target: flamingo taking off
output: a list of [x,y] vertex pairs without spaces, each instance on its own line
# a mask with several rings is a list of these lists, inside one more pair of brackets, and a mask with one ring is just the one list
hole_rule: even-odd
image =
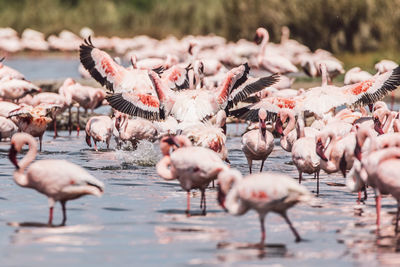
[[[16,133],[11,140],[11,147],[9,151],[9,158],[16,168],[14,172],[14,181],[20,186],[34,189],[48,197],[49,201],[49,217],[48,224],[52,227],[53,215],[53,210],[55,202],[60,201],[63,213],[63,219],[61,225],[65,225],[67,219],[66,214],[66,201],[75,199],[88,194],[99,196],[103,194],[104,188],[104,184],[91,175],[85,170],[79,166],[64,160],[43,160],[37,161],[30,165],[31,162],[35,159],[37,151],[37,144],[35,140],[31,135],[24,133]],[[18,162],[16,156],[22,149],[25,144],[29,145],[29,150],[22,160]],[[29,167],[25,174],[25,168]]]
[[291,177],[281,174],[267,172],[249,175],[243,178],[240,172],[230,168],[219,173],[218,178],[218,201],[221,206],[231,214],[236,215],[244,215],[248,210],[253,209],[258,213],[261,227],[261,245],[263,245],[265,240],[265,231],[264,220],[268,212],[273,212],[277,213],[283,217],[289,226],[295,236],[297,242],[301,241],[300,236],[292,224],[287,215],[287,210],[299,202],[304,201],[309,201],[312,197],[306,188],[298,183]]

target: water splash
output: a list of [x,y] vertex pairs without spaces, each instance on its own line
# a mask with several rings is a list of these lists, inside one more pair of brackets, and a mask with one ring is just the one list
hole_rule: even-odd
[[155,166],[157,162],[161,159],[161,154],[157,145],[148,141],[143,140],[139,142],[136,149],[132,151],[130,146],[127,151],[125,146],[124,149],[116,149],[116,155],[117,159],[122,165],[131,164],[135,164],[141,166]]

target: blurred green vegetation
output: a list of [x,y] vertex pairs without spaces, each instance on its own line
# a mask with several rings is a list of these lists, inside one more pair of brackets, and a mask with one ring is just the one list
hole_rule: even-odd
[[77,32],[84,26],[92,28],[97,35],[117,35],[125,37],[144,34],[159,38],[172,34],[178,37],[189,34],[203,34],[214,33],[234,41],[243,38],[252,39],[256,28],[260,26],[266,27],[270,33],[272,41],[279,42],[281,26],[286,25],[291,29],[291,37],[300,41],[313,49],[324,48],[337,53],[375,51],[397,51],[400,43],[400,0],[249,0],[245,1],[235,0],[90,0],[0,0],[0,27],[10,26],[20,32],[29,27],[43,32],[47,35],[57,33],[64,29],[68,29]]

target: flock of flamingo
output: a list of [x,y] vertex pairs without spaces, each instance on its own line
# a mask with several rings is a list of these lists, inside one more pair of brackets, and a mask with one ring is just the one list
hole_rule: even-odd
[[[400,208],[400,172],[396,171],[400,165],[400,113],[391,110],[381,99],[400,85],[400,68],[395,62],[384,60],[376,64],[377,73],[373,75],[356,67],[346,73],[343,86],[332,85],[331,79],[344,72],[341,62],[324,50],[311,51],[305,46],[289,38],[289,29],[283,27],[281,44],[270,43],[268,31],[262,27],[256,30],[255,43],[245,40],[232,43],[218,36],[189,36],[179,40],[173,37],[158,41],[142,35],[131,39],[92,37],[93,32],[86,28],[81,31],[84,40],[66,31],[44,40],[43,34],[27,29],[20,40],[12,29],[0,29],[0,35],[2,50],[15,53],[5,45],[20,41],[21,47],[33,50],[45,50],[49,48],[64,50],[79,50],[82,75],[92,77],[105,88],[86,87],[68,77],[56,93],[43,92],[35,85],[25,79],[23,74],[5,65],[4,57],[0,66],[0,139],[10,139],[9,159],[15,167],[14,180],[18,185],[35,189],[49,198],[49,226],[53,225],[53,208],[56,201],[61,203],[63,214],[62,226],[66,221],[66,202],[88,194],[102,196],[105,185],[81,167],[63,160],[35,160],[38,146],[34,137],[38,137],[42,148],[42,137],[49,123],[54,122],[54,138],[57,137],[56,123],[57,115],[68,110],[70,135],[72,129],[71,108],[78,106],[78,123],[77,130],[79,135],[79,107],[92,110],[102,105],[111,105],[112,115],[91,116],[85,127],[87,145],[98,151],[97,142],[105,142],[109,148],[111,138],[115,138],[118,148],[128,142],[134,150],[141,140],[158,141],[163,156],[156,166],[157,173],[165,180],[177,180],[187,193],[186,213],[190,217],[190,191],[198,188],[201,192],[200,208],[206,216],[206,189],[216,181],[218,190],[217,201],[224,210],[234,215],[241,215],[252,209],[258,213],[261,227],[261,245],[265,240],[264,218],[271,211],[283,216],[298,242],[302,239],[287,215],[287,210],[298,203],[310,201],[314,196],[301,182],[304,173],[313,174],[316,179],[316,196],[319,196],[319,175],[321,169],[328,173],[342,173],[350,190],[367,199],[366,187],[372,187],[376,197],[377,227],[380,223],[380,202],[382,193],[392,195],[398,202],[395,229],[397,233]],[[242,137],[242,151],[247,160],[250,174],[244,177],[229,161],[229,151],[226,145],[226,119],[249,122],[248,130]],[[274,135],[279,136],[281,148],[290,153],[299,174],[298,180],[283,173],[263,172],[274,146]],[[290,89],[299,66],[310,76],[322,76],[321,86],[298,90]],[[130,60],[130,67],[125,67],[103,50],[112,50]],[[267,76],[257,77],[250,74],[250,68],[271,73]],[[23,159],[18,162],[17,155],[26,144],[30,147]],[[253,174],[253,161],[261,161],[260,173]]]

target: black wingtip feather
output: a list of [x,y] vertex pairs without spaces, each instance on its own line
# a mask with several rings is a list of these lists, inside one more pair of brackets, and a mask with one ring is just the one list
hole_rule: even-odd
[[133,116],[135,116],[143,118],[150,120],[160,120],[160,117],[165,117],[164,113],[163,112],[157,113],[159,112],[155,112],[144,110],[130,102],[126,100],[122,97],[122,93],[119,93],[115,94],[110,94],[106,96],[106,100],[107,100],[111,107],[123,113]]

